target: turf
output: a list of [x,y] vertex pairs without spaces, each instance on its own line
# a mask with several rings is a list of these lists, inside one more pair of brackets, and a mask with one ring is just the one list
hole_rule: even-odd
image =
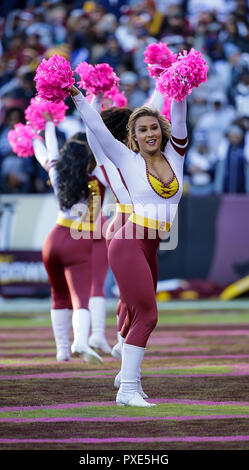
[[[208,450],[249,450],[249,396],[248,392],[249,360],[248,338],[249,334],[249,312],[245,310],[223,310],[161,311],[158,324],[149,341],[142,367],[142,383],[150,401],[158,403],[156,407],[146,409],[140,408],[117,407],[115,403],[116,390],[113,385],[113,380],[120,367],[120,361],[106,355],[102,366],[86,364],[78,358],[66,363],[57,363],[55,359],[55,348],[48,314],[5,314],[0,317],[0,450],[128,450]],[[111,345],[116,343],[115,316],[114,311],[107,316],[107,337]]]

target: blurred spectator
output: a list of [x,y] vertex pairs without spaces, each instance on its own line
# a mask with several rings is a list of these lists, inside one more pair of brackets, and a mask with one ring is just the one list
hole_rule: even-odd
[[9,41],[8,43],[7,50],[5,50],[3,54],[3,58],[6,62],[6,71],[8,72],[15,73],[15,72],[23,63],[23,51],[25,47],[24,44],[24,36],[21,34],[17,34],[13,36],[12,36]]
[[148,74],[146,75],[141,75],[139,78],[139,86],[140,90],[144,92],[146,96],[146,100],[150,95],[151,91],[151,87],[153,92],[154,90],[154,86],[155,88],[156,84],[155,80],[151,80]]
[[45,48],[52,46],[54,44],[53,33],[53,29],[51,24],[49,24],[48,17],[46,10],[41,8],[34,11],[34,20],[32,24],[28,26],[28,27],[25,32],[28,37],[33,35],[36,34],[39,38],[40,45]]
[[234,101],[236,109],[239,115],[242,115],[249,116],[249,70],[245,70],[240,76],[237,84],[234,88],[232,92],[232,94]]
[[[155,0],[155,4],[158,10],[159,11],[165,15],[166,14],[170,11],[174,10],[179,6],[182,7],[183,5],[184,9],[187,2],[184,0],[166,0],[168,1],[162,0]],[[132,0],[134,1],[136,0]]]
[[146,25],[146,29],[149,35],[153,36],[154,37],[159,37],[159,35],[162,29],[164,20],[164,16],[162,13],[158,8],[155,1],[153,0],[148,0],[144,2],[145,8],[145,10],[149,18]]
[[[193,33],[192,29],[187,21],[183,11],[180,7],[178,11],[174,11],[166,16],[162,29],[160,36],[160,40],[164,41],[172,46],[178,43],[178,50],[176,51],[183,49],[179,47],[180,44],[188,44],[186,43],[192,44],[193,38],[192,40]],[[176,47],[171,50],[176,50]]]
[[[82,120],[79,115],[71,98],[67,97],[69,98],[66,98],[65,103],[68,107],[65,118],[63,122],[59,123],[56,129],[57,133],[57,138],[59,138],[59,136],[58,132],[60,132],[65,135],[64,136],[65,140],[66,140],[71,137],[78,132],[82,132],[83,131],[83,127]],[[60,147],[60,143],[59,141],[59,145]]]
[[201,87],[195,89],[191,94],[189,97],[188,101],[189,105],[188,118],[188,122],[191,127],[191,131],[192,131],[199,121],[202,116],[208,111],[208,94],[204,87],[199,86]]
[[1,88],[11,80],[13,76],[12,72],[7,70],[7,59],[3,57],[2,56],[0,63],[0,88]]
[[44,45],[42,45],[40,35],[35,32],[33,34],[29,33],[26,37],[25,43],[26,43],[27,48],[30,48],[36,51],[37,51],[38,58],[40,59],[42,58],[44,54],[46,49]]
[[113,34],[111,34],[107,36],[106,46],[106,50],[104,54],[99,56],[98,61],[98,63],[108,63],[114,70],[118,74],[121,69],[121,65],[124,59],[124,54],[117,40]]
[[115,15],[108,13],[110,14],[104,14],[102,17],[98,22],[95,29],[97,33],[104,35],[114,34],[115,31],[118,23],[116,18]]
[[[138,36],[142,36],[144,34],[150,35],[156,37],[158,37],[164,22],[164,17],[162,13],[158,10],[154,0],[142,0],[135,2],[130,2],[130,6],[120,8],[124,15],[130,16],[131,22],[133,26],[136,31]],[[125,18],[122,16],[121,20]]]
[[138,87],[139,83],[137,74],[131,71],[125,71],[127,72],[123,72],[120,76],[120,90],[124,92],[127,99],[127,105],[131,107],[133,109],[137,107],[141,106],[145,103],[149,96],[143,91]]
[[195,37],[194,38],[194,47],[199,50],[207,52],[207,48],[209,47],[209,43],[216,42],[218,34],[221,28],[221,25],[217,19],[215,14],[210,11],[203,10],[198,13],[197,22],[195,26],[194,33]]
[[[217,92],[217,90],[222,92],[227,97],[227,88],[230,84],[230,80],[228,84],[227,82],[228,78],[226,73],[222,73],[224,72],[223,68],[219,66],[221,62],[212,62],[209,57],[209,56],[204,54],[205,61],[206,61],[208,66],[207,81],[201,84],[198,89],[206,93],[206,96],[209,97],[213,94]],[[192,93],[196,93],[197,89],[194,89]],[[217,67],[217,63],[219,64]]]
[[235,8],[235,4],[234,0],[187,0],[187,14],[190,20],[191,24],[196,25],[198,20],[199,15],[203,12],[217,12],[217,18],[222,21],[227,17],[227,14]]
[[199,120],[194,130],[194,135],[198,132],[203,131],[207,136],[209,145],[211,151],[215,152],[220,141],[229,125],[236,118],[236,113],[234,109],[229,105],[228,106],[226,95],[221,91],[217,91],[210,96],[209,100],[210,106],[210,110],[205,113]]
[[101,4],[104,8],[105,11],[114,15],[119,19],[119,18],[122,13],[122,7],[126,6],[128,2],[126,1],[128,0],[97,0],[97,3]]
[[189,193],[193,195],[205,195],[213,193],[213,181],[215,161],[216,159],[215,154],[210,150],[207,137],[204,133],[200,133],[195,135],[195,139],[193,144],[187,153],[186,160],[186,166],[187,172],[189,176]]
[[130,57],[130,68],[128,65],[127,67],[135,71],[138,76],[149,76],[148,71],[146,63],[144,61],[144,52],[146,47],[150,44],[155,42],[157,41],[153,38],[149,36],[143,35],[145,36],[141,37],[138,43],[136,48]]
[[23,101],[25,108],[29,105],[30,101],[36,94],[35,82],[34,81],[35,72],[30,72],[25,68],[21,68],[17,71],[16,78],[6,85],[0,89],[0,96],[5,97],[6,95],[15,99],[18,99]]
[[219,34],[219,41],[223,43],[225,48],[228,48],[232,44],[238,47],[243,52],[249,52],[248,33],[248,28],[247,19],[245,16],[243,23],[241,21],[240,25],[236,20],[236,14],[229,16],[223,27],[223,31]]
[[2,163],[1,175],[0,184],[0,188],[1,192],[8,193],[26,193],[30,192],[31,188],[31,181],[32,167],[27,160],[12,154],[5,158]]
[[246,148],[243,129],[237,125],[233,124],[228,129],[225,138],[220,143],[217,153],[217,162],[215,172],[215,176],[214,187],[215,193],[221,194],[222,193],[244,193],[248,187],[248,181],[246,177],[248,176],[248,164],[249,166],[248,151]]
[[47,19],[49,24],[51,25],[53,33],[53,42],[56,44],[60,44],[64,42],[66,38],[67,32],[65,25],[67,15],[67,11],[68,9],[67,4],[62,2],[54,3],[49,2],[47,8],[47,12],[48,14]]
[[25,123],[25,118],[24,113],[22,109],[18,107],[12,107],[6,110],[5,111],[5,117],[3,122],[1,126],[0,127],[0,168],[1,170],[3,159],[9,155],[13,154],[13,152],[10,145],[8,141],[8,132],[15,127],[13,126],[19,122]]
[[228,58],[229,62],[231,65],[231,76],[230,87],[231,93],[230,91],[230,96],[233,96],[233,90],[234,88],[238,83],[243,72],[245,71],[245,72],[249,70],[249,54],[247,53],[241,53],[241,51],[233,45],[233,49],[229,55],[228,53]]
[[87,61],[90,62],[90,52],[91,42],[88,38],[88,28],[90,24],[87,14],[86,15],[82,9],[77,8],[72,10],[69,15],[67,21],[67,41],[70,46],[71,50],[71,56],[70,58],[72,66],[72,69],[75,69],[78,64],[83,61]]
[[138,31],[138,26],[136,22],[136,18],[132,9],[127,9],[127,11],[122,15],[120,19],[120,23],[115,32],[115,35],[118,41],[120,46],[124,52],[133,53],[139,45],[139,41],[140,31]]
[[[249,136],[248,132],[249,130],[249,116],[245,116],[247,115],[243,116],[239,116],[234,122],[234,124],[238,125],[243,131],[246,136]],[[249,148],[247,144],[247,148],[249,151]]]
[[89,43],[89,47],[91,60],[92,63],[97,63],[99,56],[105,53],[106,47],[106,37],[109,31],[107,31],[110,26],[112,32],[115,28],[112,15],[106,15],[104,9],[102,5],[95,2],[86,2],[83,7],[84,11],[87,16],[89,23],[87,34]]
[[106,11],[101,2],[93,1],[85,1],[83,5],[83,11],[88,17],[90,24],[93,28],[99,23],[104,15],[105,15]]

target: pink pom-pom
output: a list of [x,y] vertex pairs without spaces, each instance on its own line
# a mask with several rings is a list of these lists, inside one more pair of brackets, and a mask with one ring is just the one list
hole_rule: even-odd
[[93,82],[93,78],[92,75],[94,71],[94,66],[86,62],[82,62],[76,67],[75,71],[80,77],[81,80],[77,82],[78,86],[82,89],[89,90],[89,87],[91,87],[91,83]]
[[73,78],[73,72],[71,69],[70,63],[63,57],[58,55],[53,55],[49,60],[43,59],[41,63],[37,68],[35,77],[36,85],[39,97],[45,100],[57,102],[63,101],[68,95],[67,88],[71,88],[75,81]]
[[193,87],[198,87],[201,83],[206,81],[207,77],[208,66],[202,56],[200,52],[192,48],[188,54],[187,51],[183,51],[183,54],[179,54],[177,61],[175,62],[161,74],[157,82],[158,88],[162,94],[174,99],[179,102],[192,92]]
[[115,86],[108,91],[106,93],[105,91],[104,98],[110,100],[110,106],[113,107],[125,107],[127,104],[127,100],[124,94],[124,92],[119,92],[118,88]]
[[171,66],[177,59],[177,54],[175,54],[168,48],[166,43],[160,42],[158,43],[154,43],[147,46],[144,53],[144,61],[148,67],[149,75],[154,78],[158,78],[163,71],[167,68]]
[[40,131],[45,129],[46,125],[46,121],[43,115],[44,112],[48,112],[51,116],[52,120],[56,126],[58,123],[63,121],[65,117],[65,113],[68,108],[63,101],[56,103],[51,101],[47,101],[37,98],[32,98],[29,106],[25,110],[25,116],[28,124],[31,124],[33,128]]
[[8,131],[8,140],[14,153],[16,153],[19,157],[23,157],[25,158],[33,155],[34,151],[33,150],[33,144],[32,139],[35,138],[42,140],[41,136],[37,135],[33,129],[29,125],[25,125],[21,123],[16,123],[13,130]]
[[94,94],[104,93],[119,85],[119,78],[114,71],[112,67],[105,63],[101,64],[97,64],[94,68],[94,75],[95,81],[92,85],[91,89]]
[[77,66],[75,70],[80,76],[81,80],[78,84],[80,87],[95,95],[107,92],[113,87],[119,85],[119,79],[115,73],[112,67],[105,63],[94,66],[90,65],[84,62]]

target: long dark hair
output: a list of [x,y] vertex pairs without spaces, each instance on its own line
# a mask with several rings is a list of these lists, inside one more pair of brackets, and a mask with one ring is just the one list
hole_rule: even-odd
[[120,107],[114,107],[108,109],[101,112],[101,116],[106,126],[110,131],[115,138],[116,139],[126,144],[127,139],[128,129],[127,127],[130,115],[132,114],[132,110],[127,107],[118,108]]
[[88,180],[89,182],[89,164],[91,155],[87,144],[83,142],[72,139],[69,139],[60,150],[60,158],[56,164],[56,169],[58,173],[58,193],[59,205],[62,210],[69,209],[75,204],[79,202],[82,198],[87,199],[89,195]]
[[97,164],[94,156],[89,146],[85,132],[77,132],[68,140],[71,141],[77,141],[80,143],[84,143],[87,145],[90,158],[88,170],[90,174],[92,173],[95,168]]

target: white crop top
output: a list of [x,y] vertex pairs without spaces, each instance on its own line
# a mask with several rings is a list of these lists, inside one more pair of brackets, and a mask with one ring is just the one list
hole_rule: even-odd
[[172,224],[182,194],[183,178],[183,170],[184,156],[187,144],[186,113],[186,99],[179,103],[173,100],[171,107],[171,137],[167,143],[163,153],[171,168],[173,173],[173,178],[167,182],[163,182],[158,178],[149,173],[147,168],[145,159],[138,153],[129,150],[127,146],[115,139],[111,133],[107,128],[98,112],[90,105],[81,93],[72,98],[87,127],[91,130],[103,151],[105,156],[112,162],[119,171],[123,182],[128,191],[133,204],[133,208],[135,216],[131,219],[137,223],[143,219],[147,219],[168,225]]
[[[129,193],[124,183],[121,178],[119,170],[105,154],[101,146],[95,136],[93,132],[86,126],[86,132],[88,143],[93,153],[98,166],[101,168],[106,180],[116,199],[119,204],[126,205],[132,205],[132,201]],[[163,106],[164,102],[164,98],[159,91],[155,90],[152,95],[148,101],[147,106],[161,110]],[[103,99],[102,95],[97,95],[99,96],[94,96],[91,102],[91,106],[100,114],[101,113],[102,99]]]

